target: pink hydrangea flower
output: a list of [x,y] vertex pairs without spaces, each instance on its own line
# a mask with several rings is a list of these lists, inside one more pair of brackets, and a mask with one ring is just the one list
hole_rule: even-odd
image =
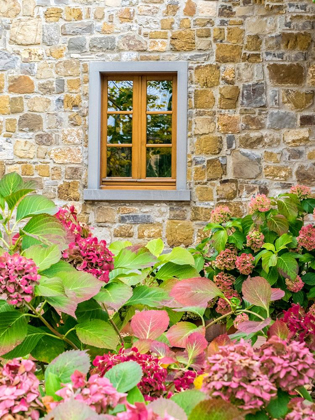
[[296,293],[303,289],[304,283],[300,277],[301,276],[295,276],[297,277],[293,280],[286,278],[285,281],[287,287],[289,291]]
[[264,243],[264,234],[256,230],[251,230],[246,237],[247,241],[246,245],[256,252],[259,251]]
[[[233,288],[235,280],[234,276],[223,272],[219,272],[214,278],[215,283],[218,287],[224,294],[227,299],[236,298],[241,299],[239,295]],[[229,312],[231,308],[228,302],[224,298],[219,298],[217,302],[216,312],[217,312],[223,315]]]
[[177,392],[181,392],[191,388],[196,377],[197,376],[197,372],[189,370],[184,372],[180,371],[179,370],[173,381],[175,389]]
[[55,216],[63,225],[68,232],[72,234],[73,238],[71,239],[74,240],[82,237],[86,238],[91,236],[91,232],[88,226],[78,221],[77,212],[74,206],[69,206],[71,207],[65,206],[67,207],[59,208],[59,209]]
[[303,342],[292,341],[288,342],[276,336],[272,336],[260,349],[260,353],[262,370],[269,378],[271,382],[276,384],[277,387],[289,392],[294,390],[299,387],[311,384],[313,380],[315,372],[315,360],[313,355]]
[[120,349],[118,354],[107,353],[102,356],[97,356],[93,362],[93,365],[97,368],[93,371],[103,376],[110,368],[120,363],[127,361],[135,361],[141,366],[143,373],[142,381],[137,385],[147,401],[150,401],[160,397],[166,390],[165,383],[167,375],[167,370],[162,367],[158,359],[150,354],[141,354],[136,347],[129,349]]
[[127,404],[127,411],[119,413],[115,416],[106,416],[109,418],[115,420],[115,419],[122,420],[177,420],[171,416],[166,413],[162,417],[155,413],[143,403],[135,403],[135,405]]
[[285,420],[315,420],[315,404],[304,400],[301,398],[294,398],[289,402],[289,407],[292,411],[288,414],[286,415]]
[[300,200],[303,200],[311,197],[311,190],[309,187],[302,185],[295,185],[297,186],[292,186],[289,193],[297,195]]
[[0,418],[2,418],[6,415],[11,415],[22,414],[35,420],[39,419],[39,409],[43,407],[39,399],[39,381],[34,373],[36,368],[35,363],[29,360],[13,359],[5,364],[0,370]]
[[313,304],[313,306],[312,304],[308,310],[308,314],[315,317],[315,304]]
[[217,352],[209,357],[206,362],[202,390],[211,397],[221,398],[234,404],[245,410],[254,412],[268,404],[270,400],[276,396],[277,389],[270,381],[267,375],[261,371],[260,358],[251,345],[243,340],[238,343],[234,343],[224,346],[220,346]]
[[25,258],[19,254],[15,254],[11,255],[5,252],[0,258],[0,295],[7,300],[8,304],[20,306],[25,302],[30,302],[34,296],[34,287],[38,282],[40,278],[35,264],[33,260]]
[[242,313],[237,315],[234,321],[234,326],[237,330],[239,325],[239,324],[243,322],[249,321],[249,318],[247,314],[246,313]]
[[231,212],[228,206],[217,206],[211,213],[211,222],[221,224],[226,222],[230,220],[231,218]]
[[95,237],[90,237],[86,238],[77,238],[76,242],[69,243],[69,248],[63,252],[63,258],[71,264],[78,270],[88,272],[100,280],[107,283],[109,280],[109,273],[114,268],[113,261],[113,254],[109,251],[105,240],[100,241]]
[[288,311],[284,311],[284,315],[283,320],[286,324],[290,332],[290,337],[294,339],[304,343],[313,351],[315,351],[315,315],[310,311],[306,314],[304,310],[300,305],[296,304],[292,304],[290,309]]
[[247,275],[251,274],[254,268],[254,263],[255,259],[252,254],[249,254],[243,253],[239,256],[238,256],[235,263],[236,267],[241,274]]
[[252,214],[257,211],[262,212],[266,212],[270,210],[271,208],[271,203],[270,199],[265,195],[263,194],[259,194],[257,195],[251,199],[249,206],[249,210],[251,214]]
[[219,287],[222,292],[225,292],[233,288],[235,281],[236,280],[234,276],[230,274],[222,272],[221,272],[214,276],[214,280],[215,284]]
[[[229,303],[224,299],[223,298],[219,298],[217,302],[216,312],[222,314],[222,315],[226,314],[231,311],[231,307]],[[241,302],[241,298],[239,294],[235,290],[231,289],[224,292],[225,297],[229,300],[233,299],[231,298],[236,298],[240,300]]]
[[315,227],[311,225],[306,225],[301,228],[301,229],[297,238],[298,244],[300,247],[304,247],[306,250],[311,251],[315,249]]
[[[118,404],[122,404],[126,403],[126,394],[120,393],[115,389],[107,378],[95,374],[90,376],[88,380],[85,379],[85,375],[77,371],[71,376],[72,384],[67,384],[55,393],[62,398],[64,402],[72,397],[76,400],[81,402],[87,405],[99,414],[106,414],[110,408],[115,408]],[[52,410],[63,401],[50,403]]]
[[221,270],[233,270],[235,267],[236,258],[237,258],[236,250],[227,248],[219,253],[219,254],[216,258],[214,263],[217,268]]

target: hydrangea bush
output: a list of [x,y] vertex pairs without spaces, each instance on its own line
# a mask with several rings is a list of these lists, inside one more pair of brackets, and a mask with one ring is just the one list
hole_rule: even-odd
[[[175,248],[166,251],[160,238],[145,244],[134,245],[128,241],[109,244],[93,235],[93,230],[84,224],[73,205],[58,209],[52,201],[35,193],[34,187],[13,172],[0,179],[0,417],[5,420],[70,420],[198,420],[202,418],[241,419],[315,419],[314,404],[311,397],[315,371],[315,303],[315,230],[312,221],[315,202],[308,187],[295,185],[288,193],[275,198],[258,195],[249,202],[248,214],[241,218],[234,218],[228,206],[219,206],[213,210],[211,220],[206,229],[210,235],[194,249]],[[226,328],[228,333],[213,339],[212,327]]]

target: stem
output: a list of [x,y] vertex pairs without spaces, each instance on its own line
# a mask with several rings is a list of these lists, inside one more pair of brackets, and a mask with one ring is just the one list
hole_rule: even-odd
[[72,328],[66,332],[66,334],[64,335],[64,339],[71,331],[75,330],[75,326],[74,328]]
[[249,310],[241,310],[240,313],[244,312],[249,313],[254,315],[262,320],[265,320],[265,318],[264,318],[258,314]]
[[109,320],[109,321],[113,327],[115,331],[119,337],[121,343],[124,348],[124,341],[122,336],[114,321],[111,318],[107,309],[106,305],[102,303],[102,306],[103,308],[106,312],[108,316]]
[[0,239],[8,249],[10,248],[9,244],[2,238],[0,238]]
[[43,316],[39,314],[33,306],[29,303],[27,304],[26,304],[37,317],[43,322],[46,327],[58,337],[66,342],[73,348],[77,350],[78,350],[78,347],[72,342],[67,338],[61,334],[56,330],[47,322]]
[[216,319],[207,325],[206,326],[205,328],[207,329],[209,327],[215,324],[219,321],[229,316],[230,314],[231,316],[234,312],[232,311],[230,312],[226,313],[228,314],[223,315],[220,317]]

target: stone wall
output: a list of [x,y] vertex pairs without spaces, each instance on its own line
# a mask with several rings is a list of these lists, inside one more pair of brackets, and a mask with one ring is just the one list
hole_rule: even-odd
[[[315,186],[314,97],[315,82],[314,47],[315,6],[310,0],[292,1],[271,0],[263,4],[257,4],[252,0],[220,1],[184,0],[0,0],[0,174],[17,170],[23,177],[35,179],[42,193],[61,203],[72,201],[82,210],[82,217],[95,226],[98,234],[109,241],[127,237],[135,243],[160,236],[165,238],[169,246],[193,244],[203,236],[202,230],[215,203],[229,203],[235,215],[243,212],[251,195],[258,193],[274,194],[286,190],[296,182]],[[82,193],[87,181],[88,67],[92,60],[120,61],[139,60],[189,61],[189,132],[188,179],[192,194],[192,203],[139,203],[135,202],[83,203]]]

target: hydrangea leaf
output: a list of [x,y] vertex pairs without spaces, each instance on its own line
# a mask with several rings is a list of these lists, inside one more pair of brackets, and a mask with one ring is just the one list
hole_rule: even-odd
[[204,393],[196,389],[190,389],[192,390],[187,390],[176,394],[171,397],[171,400],[177,403],[185,412],[188,416],[189,416],[194,407],[200,402],[206,399],[207,395]]
[[30,216],[42,214],[48,214],[53,215],[57,212],[57,208],[53,201],[41,195],[29,195],[22,199],[17,208],[17,213],[16,218],[18,221]]
[[108,349],[115,350],[119,342],[119,338],[113,327],[108,323],[102,320],[98,319],[94,319],[93,322],[89,321],[89,320],[76,325],[76,332],[78,337],[82,343],[95,347]]
[[289,411],[288,406],[289,400],[290,402],[290,397],[288,393],[283,391],[279,389],[277,394],[277,398],[271,400],[266,409],[273,419],[277,419],[284,418],[288,412]]
[[106,372],[105,377],[109,379],[111,383],[116,389],[119,392],[126,392],[137,386],[141,379],[143,374],[141,366],[137,363],[133,361],[127,361],[114,366]]
[[56,219],[58,218],[48,215],[44,214],[40,214],[35,216],[31,218],[21,232],[24,236],[23,238],[22,245],[23,249],[26,249],[33,245],[36,245],[42,243],[46,245],[51,245],[56,244],[62,249],[64,249],[65,242],[66,232],[61,223]]
[[295,258],[289,252],[279,256],[278,259],[277,268],[280,274],[281,275],[285,278],[290,278],[288,279],[294,280],[296,277],[298,273],[299,269],[298,264]]
[[268,333],[268,337],[276,336],[282,339],[287,339],[289,335],[289,330],[285,322],[281,320],[276,320],[273,325],[269,328]]
[[38,245],[34,245],[26,250],[24,253],[24,256],[33,260],[38,268],[39,272],[47,269],[58,262],[61,257],[61,253],[57,245],[55,245],[46,248],[42,246]]
[[23,313],[16,311],[9,311],[7,312],[2,312],[0,318],[0,355],[3,355],[14,349],[16,346],[23,342],[27,334],[27,322],[26,318]]
[[104,287],[100,289],[99,293],[95,296],[95,300],[96,300],[117,311],[130,299],[133,293],[133,289],[128,285],[121,282],[113,282],[108,284]]
[[228,402],[222,400],[214,399],[209,399],[202,401],[194,407],[188,419],[189,420],[232,420],[241,420],[245,419],[245,414],[240,412],[237,407]]
[[156,278],[162,280],[168,280],[172,278],[172,277],[176,277],[179,279],[185,279],[193,277],[197,277],[199,274],[196,268],[192,267],[192,266],[187,264],[185,265],[178,265],[174,263],[170,262],[169,262],[165,264],[157,271]]
[[153,255],[157,257],[163,252],[164,246],[162,239],[158,238],[159,239],[154,239],[149,242],[146,246],[146,247]]
[[177,420],[187,420],[187,416],[185,412],[177,403],[172,400],[163,398],[159,398],[152,402],[148,405],[148,409],[150,409],[156,414],[163,418],[167,415]]
[[289,225],[288,221],[286,217],[280,214],[275,214],[277,215],[270,215],[268,218],[267,225],[270,230],[275,232],[279,235],[282,235],[288,232],[289,226]]
[[208,345],[208,343],[204,336],[199,332],[194,332],[188,336],[186,344],[186,349],[189,359],[192,360],[200,354],[204,352]]
[[62,272],[58,273],[58,277],[61,279],[67,296],[73,299],[75,303],[79,303],[90,299],[96,295],[100,290],[103,283],[90,274],[82,271],[75,271],[73,272]]
[[245,280],[242,286],[242,291],[244,299],[253,305],[261,307],[268,311],[271,298],[271,286],[265,278],[261,277],[250,277],[246,280]]
[[266,318],[265,320],[261,321],[246,321],[242,322],[238,325],[238,329],[241,333],[242,332],[249,334],[254,333],[260,331],[264,328],[270,324],[271,320],[270,318]]
[[156,257],[151,254],[147,248],[141,248],[135,252],[128,248],[123,248],[119,253],[115,259],[115,268],[126,268],[130,270],[141,269],[153,266],[156,262]]
[[140,339],[155,339],[165,332],[169,324],[169,316],[165,310],[160,311],[158,310],[150,310],[136,313],[133,317],[131,321],[131,328],[135,336]]
[[219,288],[210,280],[206,278],[199,277],[180,281],[174,285],[169,295],[174,298],[181,304],[186,307],[191,306],[206,308],[209,301],[219,296],[223,296]]
[[167,262],[171,262],[178,265],[188,265],[186,264],[193,266],[195,265],[195,261],[191,253],[187,250],[183,248],[179,247],[175,247],[169,254],[166,254],[160,255],[159,260],[165,263]]
[[97,414],[87,405],[72,398],[62,403],[52,410],[45,418],[45,420],[96,420],[101,417]]
[[31,325],[28,325],[27,330],[27,335],[23,341],[23,342],[18,345],[12,350],[4,355],[3,356],[4,359],[12,359],[29,355],[36,346],[41,338],[46,334],[44,330],[35,327]]
[[143,285],[144,286],[139,286],[134,289],[132,297],[125,304],[129,306],[132,305],[136,305],[140,304],[152,307],[157,307],[161,306],[161,302],[165,300],[169,297],[167,292],[166,292],[160,288],[156,287],[150,287]]
[[195,324],[188,322],[179,322],[168,330],[166,334],[168,340],[169,340],[170,344],[172,347],[176,347],[185,348],[186,346],[188,336],[197,330],[198,328]]
[[24,184],[23,181],[22,177],[15,172],[13,172],[8,174],[4,175],[0,181],[0,193],[2,197],[6,197],[17,191],[22,188],[23,184]]
[[37,360],[45,363],[49,363],[60,354],[64,352],[65,348],[65,344],[63,340],[49,336],[44,335],[39,341],[35,347],[31,352],[32,357],[33,357]]
[[271,301],[279,300],[283,298],[285,296],[285,292],[281,289],[277,288],[272,288],[271,291]]

